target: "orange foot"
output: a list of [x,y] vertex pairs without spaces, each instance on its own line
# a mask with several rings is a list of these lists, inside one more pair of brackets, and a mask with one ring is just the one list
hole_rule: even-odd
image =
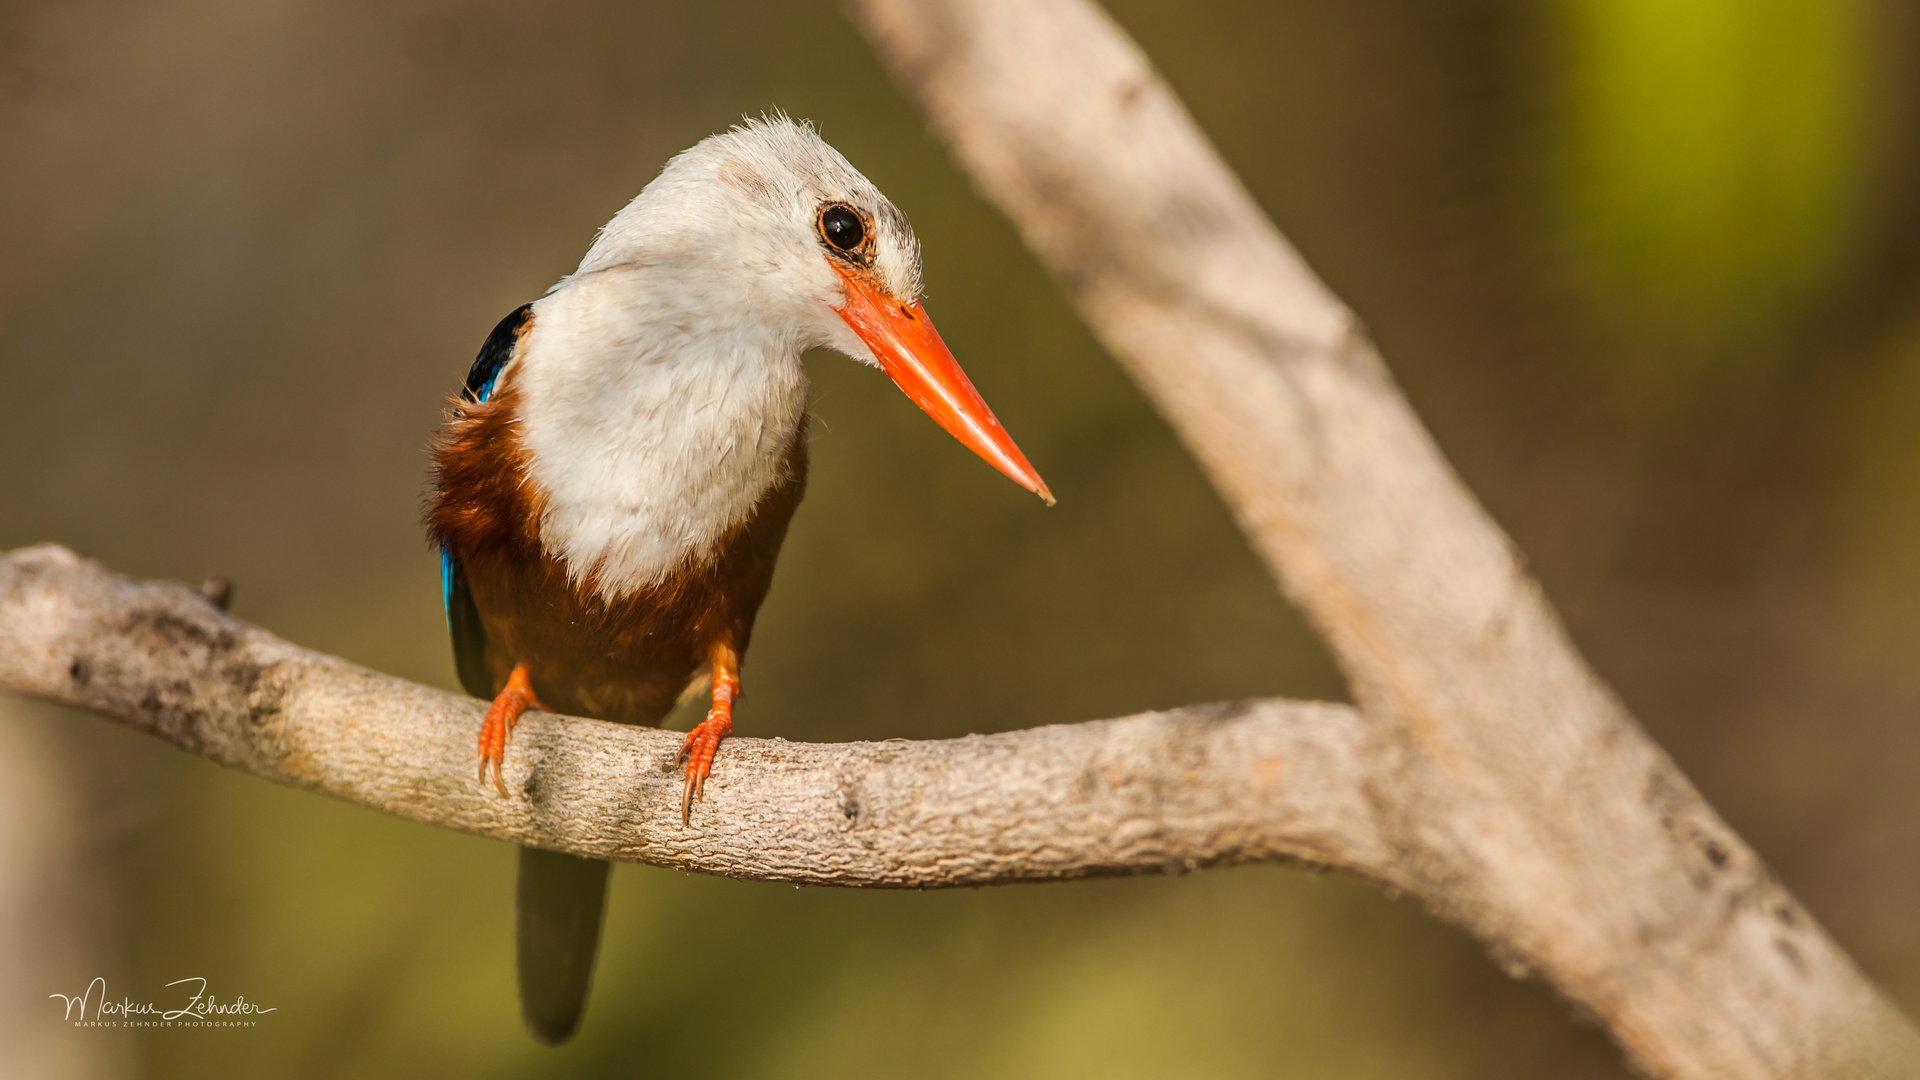
[[503,797],[508,794],[500,772],[508,737],[522,713],[530,707],[546,710],[535,696],[530,684],[527,665],[521,662],[512,670],[505,685],[492,703],[483,723],[478,743],[480,757],[479,778],[484,783],[491,763],[495,787]]
[[683,792],[683,825],[689,821],[691,800],[702,795],[705,779],[710,775],[712,763],[720,743],[732,733],[732,707],[740,692],[737,652],[729,645],[718,645],[713,649],[711,661],[713,678],[712,705],[706,719],[688,733],[679,756],[686,759],[685,780]]

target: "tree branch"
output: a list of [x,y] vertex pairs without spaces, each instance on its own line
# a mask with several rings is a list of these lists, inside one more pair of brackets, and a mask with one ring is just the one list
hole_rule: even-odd
[[183,585],[135,583],[54,545],[0,555],[0,688],[110,715],[199,756],[262,777],[426,823],[526,845],[757,880],[865,887],[927,888],[1182,870],[1254,860],[1297,859],[1383,877],[1390,861],[1371,820],[1352,712],[1344,706],[1270,701],[1196,707],[1119,719],[941,741],[816,744],[734,737],[688,827],[680,822],[680,734],[531,712],[518,724],[505,765],[511,798],[476,778],[476,738],[485,703],[384,675],[296,646],[229,616]]
[[1008,215],[1207,470],[1257,551],[1335,651],[1360,708],[1361,784],[1393,863],[1386,876],[1483,940],[1513,968],[1534,970],[1603,1020],[1630,1055],[1658,1075],[1772,1077],[1920,1074],[1920,1039],[1637,725],[1579,657],[1517,552],[1444,461],[1352,313],[1333,296],[1273,227],[1135,44],[1089,0],[850,0],[856,21],[988,199]]
[[1920,1039],[1587,669],[1509,542],[1446,464],[1356,321],[1276,232],[1136,47],[1087,0],[853,0],[866,32],[988,197],[1007,213],[1208,470],[1257,550],[1334,648],[1360,707],[1254,702],[950,741],[813,745],[735,738],[692,828],[677,818],[676,734],[533,714],[516,731],[506,800],[474,778],[480,705],[300,649],[229,617],[184,587],[133,584],[56,547],[0,556],[0,687],[106,713],[220,763],[421,821],[525,844],[754,879],[884,887],[927,887],[1178,869],[1254,859],[1297,859],[1346,868],[1402,888],[1482,939],[1511,971],[1535,971],[1603,1021],[1627,1052],[1650,1071],[1673,1077],[1920,1076]]

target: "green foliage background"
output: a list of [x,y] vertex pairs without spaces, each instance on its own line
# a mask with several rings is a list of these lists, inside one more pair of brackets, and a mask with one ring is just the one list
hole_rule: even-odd
[[[299,0],[15,0],[0,10],[0,547],[56,539],[141,577],[232,576],[238,614],[297,642],[451,689],[435,562],[418,528],[427,438],[492,322],[569,270],[599,225],[681,147],[763,108],[809,117],[910,214],[925,244],[931,310],[960,359],[1061,498],[1049,512],[950,441],[876,374],[829,356],[814,359],[814,475],[748,660],[741,731],[806,739],[952,736],[1248,695],[1342,696],[1338,673],[1250,555],[1200,474],[996,215],[977,199],[830,4]],[[1920,20],[1898,0],[1317,0],[1124,3],[1113,5],[1278,222],[1364,318],[1448,453],[1527,554],[1592,660],[1731,821],[1910,1013],[1920,1002],[1920,303]],[[76,1031],[14,1017],[73,1076],[1615,1077],[1619,1055],[1540,985],[1506,979],[1471,941],[1368,885],[1276,867],[946,894],[877,894],[784,888],[620,867],[596,992],[581,1038],[551,1053],[521,1034],[510,985],[510,850],[231,775],[94,719],[0,701],[7,737],[46,750],[49,774],[81,809],[67,904],[46,925],[77,944],[12,976],[36,998],[106,974],[114,994],[145,1001],[188,974],[277,1009],[250,1030]]]

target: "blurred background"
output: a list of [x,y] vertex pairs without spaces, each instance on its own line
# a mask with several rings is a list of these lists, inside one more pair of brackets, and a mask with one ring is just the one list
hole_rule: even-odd
[[[232,577],[236,613],[298,643],[453,689],[435,562],[419,525],[429,435],[489,327],[571,269],[598,227],[682,147],[764,108],[809,118],[910,215],[924,241],[931,310],[957,355],[1061,498],[1049,512],[943,434],[876,373],[830,355],[813,358],[813,474],[748,659],[741,733],[819,740],[960,735],[1255,695],[1341,698],[1338,673],[1247,550],[1209,486],[996,215],[977,198],[830,3],[430,0],[5,0],[0,29],[0,548],[58,540],[141,578]],[[1452,460],[1524,550],[1591,660],[1723,813],[1908,1014],[1920,1012],[1920,33],[1901,0],[1192,0],[1112,4],[1283,229],[1362,316]],[[1505,978],[1471,940],[1367,884],[1280,867],[934,894],[802,890],[620,866],[593,1000],[577,1041],[545,1052],[521,1032],[511,980],[509,847],[406,823],[218,769],[96,718],[0,699],[0,1037],[23,1076],[1624,1077],[1618,1053],[1542,986]],[[276,1010],[247,1030],[72,1030],[45,994],[76,994],[98,975],[116,1000],[159,1001],[181,977]]]

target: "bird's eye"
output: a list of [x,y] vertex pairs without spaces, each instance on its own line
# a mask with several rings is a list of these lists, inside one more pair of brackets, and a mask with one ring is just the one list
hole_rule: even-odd
[[834,205],[826,208],[820,215],[819,226],[822,234],[831,245],[842,251],[851,251],[858,247],[865,238],[865,227],[859,215],[846,206]]

